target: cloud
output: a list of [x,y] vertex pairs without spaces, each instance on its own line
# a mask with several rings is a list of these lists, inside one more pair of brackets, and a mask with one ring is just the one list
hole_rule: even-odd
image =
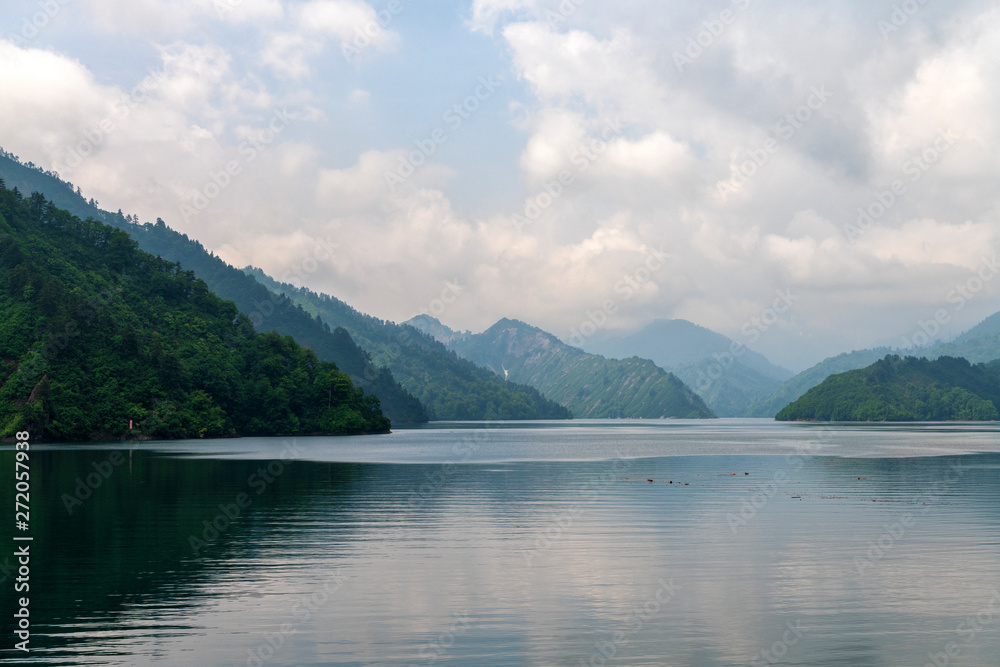
[[[891,35],[878,31],[884,10],[868,3],[749,4],[682,69],[674,59],[718,12],[692,3],[579,3],[566,13],[555,0],[474,0],[462,35],[448,10],[428,6],[427,22],[404,21],[360,0],[239,1],[221,16],[212,0],[96,2],[65,7],[66,19],[119,32],[122,39],[100,42],[111,58],[50,32],[63,51],[0,45],[0,145],[45,166],[64,165],[92,128],[111,117],[115,128],[91,146],[87,157],[64,174],[105,203],[153,219],[159,216],[227,256],[283,276],[315,242],[332,237],[339,252],[308,277],[309,284],[381,317],[404,319],[439,294],[445,281],[458,280],[467,290],[442,318],[458,328],[483,329],[502,316],[518,317],[563,336],[610,298],[619,306],[607,328],[624,330],[661,317],[685,317],[738,338],[743,324],[773,303],[775,291],[792,289],[800,298],[779,328],[760,338],[759,347],[793,367],[912,328],[961,279],[997,248],[1000,117],[1000,13],[968,0],[923,9]],[[503,107],[517,115],[482,110],[407,178],[390,188],[385,175],[406,163],[428,126],[482,70],[492,73],[506,65]],[[137,51],[153,55],[155,82],[124,118],[115,112],[137,84],[136,69],[107,65]],[[988,288],[954,319],[957,327],[1000,308]],[[283,107],[295,115],[289,126],[259,150],[248,147]],[[654,249],[671,258],[627,294],[619,287],[642,267]],[[185,218],[179,208],[227,178],[231,182],[198,214]],[[868,210],[879,212],[859,236],[847,231]],[[487,203],[469,202],[469,186],[497,194]],[[235,160],[239,175],[222,175]],[[830,92],[810,107],[819,88]],[[896,181],[902,189],[884,204]]]
[[534,0],[474,0],[471,11],[471,15],[467,24],[472,31],[489,34],[494,31],[498,23],[513,16],[529,14],[536,10],[538,3]]
[[302,79],[313,73],[311,61],[324,52],[328,42],[332,41],[340,57],[350,64],[358,64],[368,51],[385,53],[394,51],[400,43],[399,34],[390,28],[397,14],[385,9],[378,12],[362,0],[310,0],[294,9],[294,24],[272,35],[260,56],[261,62],[279,73],[295,79]]
[[197,29],[209,21],[236,24],[266,24],[281,20],[285,13],[281,0],[92,0],[88,5],[90,16],[98,26],[105,30],[128,35],[139,34],[157,39],[172,37]]
[[374,8],[360,0],[312,0],[302,6],[298,14],[298,24],[302,29],[335,37],[343,44],[353,43],[358,38],[365,47],[369,43],[377,48],[388,49],[398,40],[398,34],[385,27],[390,21],[379,17]]

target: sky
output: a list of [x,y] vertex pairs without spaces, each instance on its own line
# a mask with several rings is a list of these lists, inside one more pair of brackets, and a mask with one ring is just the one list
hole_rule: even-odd
[[9,0],[0,6],[0,146],[73,183],[104,208],[163,220],[236,266],[256,265],[277,278],[336,296],[364,312],[397,322],[427,312],[454,329],[481,331],[503,317],[517,318],[580,344],[634,330],[658,318],[682,318],[721,332],[795,371],[840,352],[877,345],[903,346],[956,335],[1000,309],[997,273],[1000,153],[1000,11],[992,1],[719,0],[715,2],[600,0]]

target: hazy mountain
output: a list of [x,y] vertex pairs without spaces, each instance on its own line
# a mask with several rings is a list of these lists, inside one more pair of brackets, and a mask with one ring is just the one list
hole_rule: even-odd
[[774,392],[783,381],[793,377],[792,372],[774,364],[762,355],[743,346],[723,335],[685,320],[656,320],[636,333],[585,345],[587,351],[616,359],[634,356],[650,359],[660,367],[674,373],[698,393],[717,415],[725,417],[748,416],[752,405]]
[[779,412],[776,419],[783,420],[856,421],[920,421],[997,420],[1000,403],[1000,362],[972,365],[965,359],[944,356],[936,360],[889,355],[870,366],[831,376]]
[[926,356],[931,359],[946,356],[963,357],[974,363],[987,362],[1000,358],[1000,313],[996,313],[974,327],[949,342],[939,342],[929,347],[918,351],[921,356]]
[[1000,311],[988,317],[978,324],[957,337],[953,342],[958,343],[1000,332]]
[[[336,298],[276,281],[256,268],[248,267],[244,270],[270,289],[291,299],[297,306],[331,326],[345,328],[370,355],[374,364],[388,367],[404,387],[422,400],[434,419],[442,420],[521,419],[563,419],[572,417],[571,412],[526,383],[506,382],[488,370],[458,356],[433,337],[406,324],[393,324],[362,314]],[[442,326],[435,331],[447,339],[460,335]]]
[[462,334],[452,331],[431,316],[420,316],[408,322],[423,331],[433,331],[450,341],[448,346],[463,357],[490,369],[499,376],[535,387],[545,395],[571,410],[575,416],[583,418],[707,418],[715,416],[699,397],[678,378],[645,359],[610,360],[567,345],[549,333],[515,320],[503,319],[481,334]]
[[[719,417],[741,417],[750,416],[751,406],[777,390],[781,383],[744,365],[738,361],[708,357],[696,363],[671,369],[685,384],[694,389]],[[723,361],[728,361],[728,365],[724,365]]]

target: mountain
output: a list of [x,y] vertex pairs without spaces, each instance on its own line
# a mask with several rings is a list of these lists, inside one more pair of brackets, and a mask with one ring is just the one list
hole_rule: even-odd
[[724,357],[720,360],[711,356],[696,363],[671,369],[674,374],[695,391],[719,417],[744,417],[750,415],[753,404],[776,391],[781,384],[778,380],[764,375],[737,361]]
[[761,417],[772,417],[785,406],[797,399],[832,375],[867,367],[894,351],[889,348],[875,348],[844,353],[827,359],[785,381],[770,395],[756,401],[750,408],[750,416]]
[[637,333],[585,345],[587,351],[615,359],[621,359],[633,356],[650,359],[658,366],[674,373],[697,392],[715,413],[724,417],[748,416],[752,405],[777,390],[781,382],[792,377],[792,372],[771,363],[768,359],[723,335],[685,320],[655,320]]
[[[103,211],[54,173],[41,171],[0,150],[0,176],[25,191],[44,191],[56,204],[83,217],[88,216],[126,231],[143,250],[183,265],[205,281],[214,293],[235,303],[259,331],[276,331],[315,351],[320,359],[334,362],[358,384],[381,399],[384,412],[396,423],[423,423],[430,418],[474,420],[493,418],[520,419],[569,418],[569,412],[529,387],[505,384],[487,371],[456,357],[437,341],[406,328],[362,314],[337,299],[278,283],[259,271],[249,274],[225,263],[194,240],[175,231],[161,221],[139,224],[137,217]],[[405,384],[396,379],[393,368],[405,374]],[[364,341],[351,338],[355,333],[367,331]],[[337,335],[335,322],[345,323],[344,331]],[[283,290],[282,294],[268,289],[263,283]],[[327,314],[327,321],[317,316],[322,309]],[[314,303],[308,313],[302,307]]]
[[[894,352],[891,348],[881,347],[842,354],[827,359],[786,381],[771,395],[754,403],[751,409],[751,416],[768,417],[774,415],[785,406],[797,399],[831,375],[864,368]],[[1000,358],[1000,313],[996,313],[950,342],[939,342],[916,351],[922,356],[932,360],[942,357],[961,357],[973,363],[989,362]]]
[[1000,313],[996,313],[950,342],[939,342],[921,351],[929,358],[937,358],[943,356],[957,356],[965,358],[974,363],[987,362],[1000,358]]
[[944,356],[935,360],[889,355],[868,367],[831,376],[779,412],[776,418],[780,420],[858,421],[917,421],[996,420],[1000,414],[1000,362],[973,365],[964,359]]
[[312,352],[279,335],[259,335],[233,303],[218,298],[192,272],[144,252],[124,232],[91,220],[82,221],[35,193],[26,198],[0,181],[0,438],[26,430],[39,440],[80,440],[122,438],[184,438],[240,435],[384,433],[390,428],[375,396],[365,395],[334,364],[320,362]]
[[579,418],[709,418],[715,416],[701,399],[673,374],[664,371],[648,360],[636,358],[611,360],[568,346],[552,335],[516,320],[503,319],[481,334],[462,334],[452,331],[431,316],[418,316],[408,322],[423,331],[433,331],[449,340],[449,347],[463,357],[490,369],[500,377],[530,385],[567,408]]
[[[1000,333],[1000,311],[988,317],[980,323],[957,337],[953,342],[957,344],[961,344],[973,340],[986,337],[991,337],[995,334]],[[999,354],[994,358],[1000,358]]]
[[289,301],[268,291],[254,280],[207,251],[200,243],[171,229],[160,220],[153,224],[139,224],[137,217],[103,211],[52,172],[42,172],[29,163],[25,165],[9,154],[0,152],[0,175],[11,188],[17,187],[23,192],[41,192],[53,201],[55,205],[83,218],[90,218],[125,231],[144,250],[171,262],[177,262],[203,280],[216,295],[234,302],[242,313],[248,316],[257,331],[290,335],[301,345],[314,351],[321,360],[332,362],[368,392],[379,396],[384,411],[394,423],[425,423],[428,418],[423,405],[399,385],[388,370],[373,367],[364,352],[343,332],[337,333],[315,320]]
[[[412,392],[424,402],[433,418],[441,420],[525,419],[565,419],[573,417],[572,413],[531,386],[505,381],[494,373],[466,359],[461,358],[434,337],[407,324],[394,324],[364,315],[334,297],[277,281],[253,266],[244,270],[273,292],[283,295],[310,314],[332,327],[341,327],[349,332],[369,354],[374,363],[387,367],[406,389]],[[448,341],[461,336],[439,324],[433,331]]]

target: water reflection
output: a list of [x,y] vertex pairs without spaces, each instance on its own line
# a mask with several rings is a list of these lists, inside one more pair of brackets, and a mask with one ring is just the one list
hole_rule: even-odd
[[[782,443],[749,455],[470,462],[453,466],[453,436],[424,430],[438,441],[417,440],[427,464],[288,462],[269,471],[270,458],[198,458],[153,450],[135,450],[131,467],[121,466],[70,514],[62,496],[74,493],[77,477],[109,452],[60,449],[36,453],[32,493],[35,548],[32,564],[33,648],[29,664],[307,665],[311,664],[644,665],[923,665],[954,643],[952,664],[995,665],[1000,652],[1000,597],[992,621],[958,629],[968,617],[986,619],[1000,582],[1000,454],[879,459],[797,455]],[[11,499],[2,498],[0,511],[9,516]],[[10,452],[2,453],[5,469],[12,469]],[[613,446],[630,444],[622,433]],[[5,582],[4,605],[12,605]]]

